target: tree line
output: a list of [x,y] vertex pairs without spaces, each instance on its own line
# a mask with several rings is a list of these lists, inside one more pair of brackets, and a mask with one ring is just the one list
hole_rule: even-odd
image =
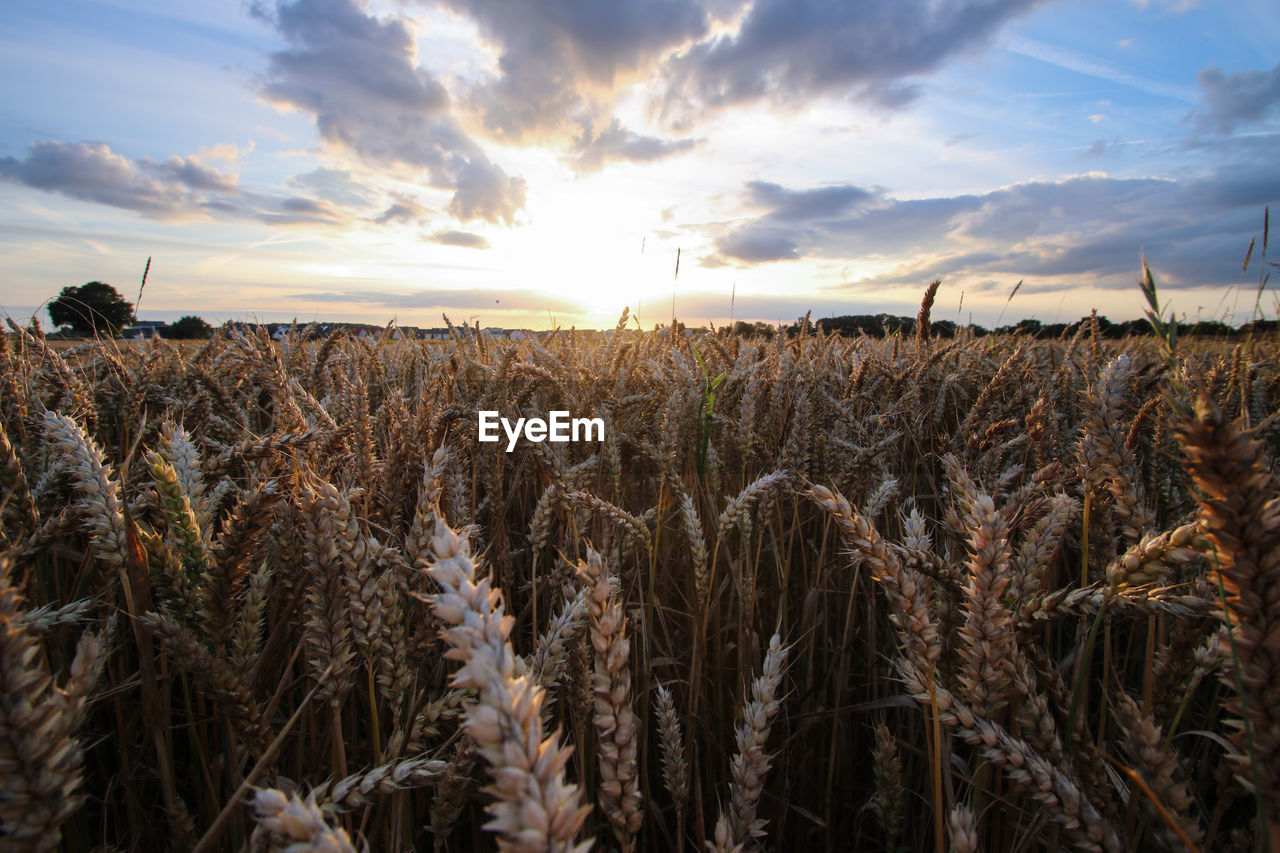
[[[979,337],[991,334],[1020,334],[1039,339],[1069,338],[1094,321],[1093,317],[1087,316],[1071,323],[1046,323],[1033,319],[1024,319],[1012,324],[999,326],[992,330],[978,324],[960,325],[948,320],[930,321],[932,335],[952,339],[958,330],[964,329]],[[865,334],[872,337],[915,333],[917,318],[882,313],[873,315],[844,315],[819,319],[808,325],[846,336]],[[1177,334],[1227,338],[1276,331],[1280,326],[1275,320],[1255,320],[1237,327],[1217,320],[1197,320],[1196,322],[1177,322]],[[1096,319],[1100,336],[1111,339],[1151,335],[1153,330],[1146,318],[1115,322],[1099,314]],[[789,334],[798,334],[806,326],[803,319],[786,328]]]
[[[65,287],[57,298],[48,303],[47,310],[53,324],[82,336],[118,336],[123,328],[136,322],[134,307],[112,285],[99,281],[92,281],[83,285]],[[162,336],[173,339],[209,338],[213,328],[199,316],[187,315],[161,329]]]

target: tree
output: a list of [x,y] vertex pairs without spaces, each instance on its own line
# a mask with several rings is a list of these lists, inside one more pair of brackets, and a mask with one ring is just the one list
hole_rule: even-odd
[[181,318],[167,327],[164,331],[164,337],[171,339],[208,339],[212,333],[211,325],[198,316],[189,315]]
[[111,285],[98,281],[91,281],[79,287],[69,286],[63,289],[59,297],[48,304],[47,308],[50,318],[56,326],[69,326],[79,334],[113,336],[133,319],[133,305],[125,300]]

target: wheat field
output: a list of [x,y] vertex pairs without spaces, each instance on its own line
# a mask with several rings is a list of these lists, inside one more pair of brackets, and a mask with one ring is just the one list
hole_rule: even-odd
[[[1280,850],[1280,505],[1273,465],[1280,446],[1280,351],[1275,340],[1103,340],[1094,326],[1065,339],[931,337],[927,298],[914,334],[844,339],[810,327],[768,337],[627,329],[513,342],[459,333],[443,345],[404,340],[219,334],[201,348],[92,342],[58,352],[34,330],[13,328],[0,355],[0,550],[0,848],[20,850],[870,850]],[[479,410],[518,417],[563,410],[605,421],[604,441],[479,443]]]

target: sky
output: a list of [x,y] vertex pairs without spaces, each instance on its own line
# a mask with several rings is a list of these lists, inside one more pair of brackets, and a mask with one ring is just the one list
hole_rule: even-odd
[[[942,278],[932,317],[960,322],[1074,321],[1094,309],[1116,321],[1141,316],[1140,263],[1145,255],[1166,301],[1181,317],[1243,322],[1280,306],[1260,276],[1280,250],[1262,259],[1263,211],[1280,199],[1280,7],[1271,0],[350,0],[56,0],[5,0],[0,14],[0,311],[24,320],[67,286],[106,280],[134,302],[148,256],[152,259],[139,319],[340,320],[435,327],[444,320],[512,328],[611,327],[625,306],[644,328],[678,317],[690,325],[888,312],[913,316],[929,281]],[[1258,238],[1249,270],[1241,269],[1252,238]]]

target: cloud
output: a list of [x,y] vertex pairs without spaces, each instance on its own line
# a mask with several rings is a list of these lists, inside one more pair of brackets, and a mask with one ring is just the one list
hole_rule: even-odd
[[802,222],[843,213],[853,206],[867,202],[875,197],[875,191],[847,185],[799,191],[787,189],[775,183],[755,181],[747,183],[749,206],[773,208],[768,216],[772,220],[786,222]]
[[278,224],[300,224],[305,223],[341,225],[346,219],[344,212],[328,201],[292,196],[275,201],[273,205],[277,210],[266,209],[259,214],[259,218],[266,222]]
[[1274,141],[1269,139],[1270,144],[1258,147],[1258,159],[1231,163],[1216,170],[1210,179],[1202,179],[1194,183],[1195,203],[1215,212],[1241,207],[1259,209],[1267,205],[1274,205],[1280,198],[1280,166],[1275,162]]
[[794,260],[801,257],[797,241],[793,235],[786,230],[756,223],[730,233],[716,242],[717,249],[724,257],[748,263],[754,263],[783,260]]
[[511,178],[500,168],[483,157],[477,157],[460,164],[455,176],[456,191],[447,208],[455,217],[464,222],[478,218],[491,223],[501,221],[511,224],[514,213],[524,207],[526,194],[526,181],[522,178]]
[[[471,18],[497,55],[497,74],[469,88],[459,107],[476,110],[487,135],[508,143],[551,145],[562,149],[576,172],[595,172],[612,161],[647,162],[687,151],[699,144],[695,139],[668,140],[623,127],[613,112],[618,96],[637,82],[658,88],[654,110],[673,127],[687,127],[706,110],[759,100],[790,107],[824,95],[851,96],[889,108],[901,108],[920,93],[910,78],[933,70],[950,57],[987,42],[1005,22],[1045,0],[869,0],[858,4],[805,0],[615,0],[606,4],[591,0],[435,0],[438,4]],[[738,29],[727,35],[716,33],[735,20]]]
[[848,186],[793,191],[773,184],[748,183],[743,192],[744,204],[766,212],[720,231],[710,263],[729,262],[744,267],[764,262],[809,259],[892,266],[890,270],[861,281],[861,286],[916,285],[938,275],[983,280],[1026,277],[1030,289],[1086,280],[1103,287],[1131,287],[1140,251],[1163,269],[1169,287],[1234,283],[1244,248],[1257,227],[1263,205],[1280,196],[1280,171],[1253,163],[1239,163],[1190,180],[1118,179],[1096,174],[1018,184],[980,194],[901,200],[880,191]]
[[299,110],[312,116],[322,140],[331,147],[351,152],[365,163],[391,167],[407,166],[425,170],[433,186],[456,191],[449,209],[458,218],[510,223],[525,203],[525,183],[489,161],[478,144],[466,134],[451,113],[450,97],[441,83],[417,65],[414,37],[407,22],[397,18],[377,19],[355,0],[297,0],[277,3],[267,11],[260,6],[257,13],[271,21],[291,47],[270,54],[269,67],[259,89],[263,98],[275,105]]
[[626,128],[615,118],[607,129],[595,134],[586,130],[574,149],[570,162],[575,171],[583,173],[600,171],[607,162],[625,161],[635,163],[648,163],[692,150],[700,144],[701,140],[693,139],[667,140],[658,137],[642,135]]
[[350,170],[320,167],[311,171],[290,177],[284,184],[289,187],[298,189],[335,204],[355,208],[368,206],[374,203],[374,195],[366,185],[356,180]]
[[230,197],[240,194],[236,176],[201,165],[196,160],[172,157],[162,164],[146,159],[132,161],[111,151],[106,144],[99,142],[69,143],[45,140],[33,143],[24,159],[6,157],[0,160],[0,178],[69,197],[134,211],[150,218],[165,220],[187,219],[207,215],[214,196]]
[[[286,180],[286,194],[248,190],[241,187],[236,176],[201,164],[196,158],[171,157],[160,163],[147,158],[128,159],[99,142],[72,143],[42,140],[33,144],[24,158],[0,157],[0,179],[74,198],[129,210],[151,219],[170,221],[213,218],[258,221],[274,225],[314,224],[344,226],[363,219],[378,225],[421,221],[430,211],[408,195],[393,195],[389,204],[376,192],[353,179],[349,171],[321,168]],[[486,160],[463,163],[449,211],[461,220],[480,218],[491,222],[506,215],[505,204],[512,200],[523,206],[524,180],[512,180]],[[374,216],[368,210],[378,204],[386,205]]]
[[1199,7],[1199,0],[1130,0],[1136,5],[1142,8],[1146,8],[1153,5],[1159,6],[1169,12],[1176,13],[1182,13]]
[[745,204],[750,207],[770,209],[765,215],[719,238],[716,242],[717,249],[725,258],[750,263],[797,259],[801,257],[801,244],[819,239],[826,219],[843,216],[852,209],[876,199],[875,191],[847,185],[799,191],[787,189],[777,184],[764,182],[751,182],[746,185]]
[[919,95],[919,89],[907,79],[933,71],[951,57],[985,43],[1009,20],[1035,6],[1040,0],[870,0],[858,3],[842,3],[825,0],[755,0],[736,33],[702,41],[668,63],[666,87],[659,106],[663,115],[676,126],[687,125],[704,110],[762,101],[781,107],[803,104],[820,95],[849,96],[891,110],[907,105]]
[[308,292],[294,294],[288,298],[310,302],[360,304],[395,310],[446,309],[478,310],[498,307],[505,311],[524,311],[539,313],[549,310],[560,313],[575,314],[581,310],[581,306],[573,300],[538,290],[450,289],[412,292],[383,292],[362,290],[345,292]]
[[1197,76],[1209,113],[1198,116],[1202,128],[1211,127],[1223,134],[1230,134],[1241,124],[1261,122],[1277,112],[1280,102],[1280,62],[1271,71],[1249,70],[1233,73],[1227,73],[1212,67],[1201,70]]
[[150,219],[169,221],[213,218],[257,221],[280,225],[303,224],[342,225],[352,220],[354,214],[347,206],[322,198],[254,192],[241,188],[236,176],[203,165],[195,158],[171,157],[160,163],[147,158],[130,160],[99,142],[70,143],[44,140],[33,143],[24,159],[11,157],[0,158],[0,178],[80,200],[132,211]]
[[211,146],[201,147],[198,151],[198,156],[202,159],[214,159],[232,162],[252,153],[256,145],[251,139],[243,148],[231,143],[221,143]]
[[225,194],[234,194],[239,191],[237,175],[224,173],[212,168],[203,166],[193,158],[186,158],[171,156],[163,163],[157,164],[147,159],[139,161],[143,169],[165,180],[179,184],[196,191],[207,191]]
[[[672,51],[707,35],[709,12],[695,0],[524,0],[442,0],[444,5],[471,18],[498,52],[498,78],[478,84],[471,97],[478,103],[487,132],[506,141],[551,141],[566,144],[601,125],[607,125],[616,91],[646,74]],[[730,13],[742,0],[734,0],[713,12]]]
[[487,248],[489,244],[487,239],[481,235],[473,233],[454,230],[440,230],[423,238],[429,241],[443,245],[476,249],[482,249]]
[[400,195],[395,201],[373,220],[377,224],[384,225],[394,223],[415,223],[419,221],[426,215],[427,211],[424,207],[412,199]]

